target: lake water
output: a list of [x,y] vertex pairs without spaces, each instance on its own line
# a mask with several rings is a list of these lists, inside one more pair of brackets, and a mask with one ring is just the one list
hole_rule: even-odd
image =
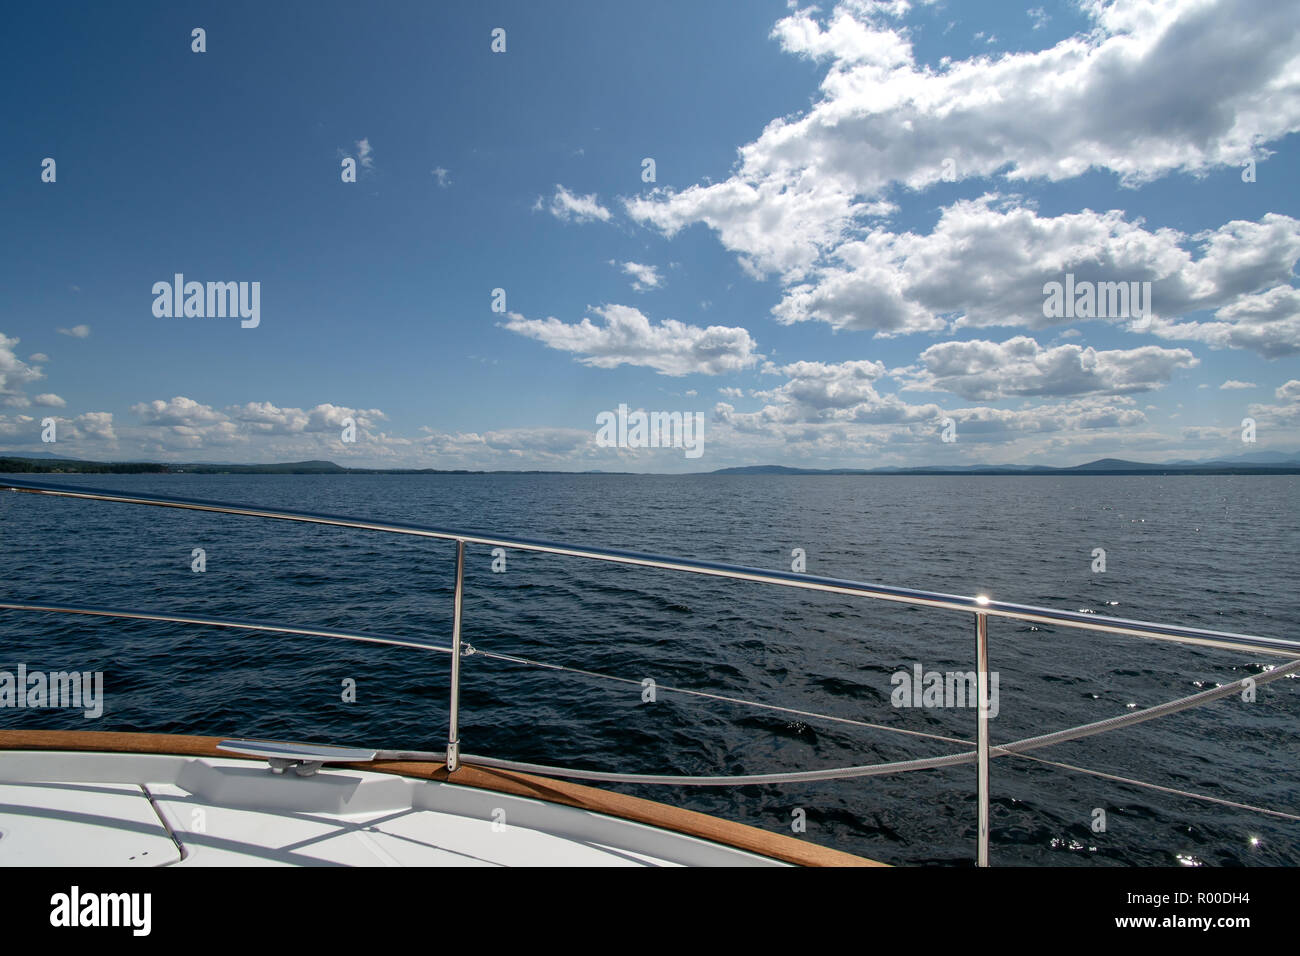
[[[808,573],[1293,639],[1300,621],[1300,477],[938,477],[491,475],[437,476],[87,476],[20,476],[26,479],[372,517],[789,570],[792,548],[805,549]],[[901,670],[968,671],[973,665],[973,627],[968,615],[575,559],[510,551],[504,573],[493,573],[487,548],[469,548],[463,637],[477,647],[610,674],[972,740],[973,709],[891,707],[892,675]],[[444,643],[450,638],[454,544],[391,535],[159,509],[8,494],[0,502],[0,592],[16,600],[169,611],[345,628]],[[416,650],[152,623],[0,611],[0,669],[104,671],[107,704],[97,721],[69,711],[0,709],[0,727],[148,731],[279,738],[421,750],[445,748],[448,658]],[[462,670],[461,732],[464,752],[585,768],[649,773],[734,774],[830,767],[944,754],[955,745],[663,692],[644,704],[640,687],[469,656]],[[1300,860],[1300,824],[1008,758],[992,763],[993,864],[1294,864]],[[1000,677],[994,744],[1092,721],[1261,672],[1283,660],[991,619],[990,666]],[[975,838],[975,770],[970,766],[837,782],[727,789],[624,787],[629,792],[786,833],[800,808],[811,840],[892,863],[971,865]],[[1036,752],[1038,756],[1226,799],[1300,813],[1296,736],[1300,723],[1300,683],[1286,678],[1261,688],[1253,704],[1236,697],[1134,727]],[[206,550],[206,571],[191,571],[192,548]],[[1095,548],[1105,549],[1106,572],[1093,572]],[[1096,808],[1106,812],[1106,832],[1092,831]],[[356,702],[342,700],[346,679],[356,681]]]

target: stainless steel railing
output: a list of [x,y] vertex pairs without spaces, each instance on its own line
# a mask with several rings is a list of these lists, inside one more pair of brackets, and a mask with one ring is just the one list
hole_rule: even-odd
[[449,648],[386,637],[323,629],[282,627],[250,622],[61,606],[0,603],[0,609],[41,610],[153,620],[168,620],[401,645],[451,653],[450,708],[446,762],[449,773],[460,765],[459,708],[460,661],[468,649],[461,639],[466,544],[478,544],[698,574],[964,612],[974,615],[976,644],[977,709],[978,865],[988,866],[989,808],[988,620],[989,616],[1215,648],[1300,658],[1300,641],[1133,620],[995,601],[983,596],[966,596],[873,584],[850,580],[592,546],[585,547],[526,538],[467,532],[408,523],[364,520],[351,517],[160,495],[145,495],[76,486],[41,483],[2,478],[0,489],[54,497],[154,506],[385,532],[457,542],[452,641]]

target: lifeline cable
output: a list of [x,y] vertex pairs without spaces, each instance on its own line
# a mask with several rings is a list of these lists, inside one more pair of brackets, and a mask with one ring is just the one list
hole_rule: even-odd
[[[806,782],[880,775],[960,765],[976,761],[976,751],[970,751],[936,757],[812,771],[723,776],[658,775],[576,770],[476,756],[465,755],[464,759],[482,766],[568,778],[610,782],[699,786],[732,786]],[[988,748],[990,757],[1022,755],[1026,751],[1091,736],[1202,705],[1237,692],[1243,688],[1243,681],[1234,682],[1127,714],[1117,715],[1099,721]],[[628,679],[476,650],[473,654],[599,677],[626,683],[641,683]],[[1251,679],[1259,686],[1300,671],[1300,659],[1270,670]],[[688,694],[814,716],[819,715],[698,691],[680,690]],[[829,719],[929,737],[939,736],[840,718]]]

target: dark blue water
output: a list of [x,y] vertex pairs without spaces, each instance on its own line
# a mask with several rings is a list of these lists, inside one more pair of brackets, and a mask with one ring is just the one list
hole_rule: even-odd
[[[1297,637],[1300,479],[1289,477],[1067,477],[179,476],[89,476],[52,481],[401,520],[789,569],[791,548],[805,548],[810,573],[1281,637]],[[968,616],[676,573],[514,552],[500,575],[484,548],[469,551],[464,638],[482,648],[623,676],[971,739],[973,710],[892,708],[890,676],[900,669],[970,670],[974,640]],[[388,535],[150,508],[8,495],[0,499],[0,592],[14,599],[177,611],[354,629],[448,642],[455,545]],[[410,749],[445,747],[447,657],[416,650],[158,624],[0,612],[0,669],[105,671],[107,709],[98,721],[59,710],[0,710],[0,726],[261,736]],[[463,668],[462,740],[465,752],[591,768],[658,773],[729,774],[827,767],[944,754],[955,745],[663,693],[644,705],[639,687],[470,657]],[[993,762],[992,855],[994,864],[1295,864],[1300,853],[1300,824],[1072,773],[1020,759]],[[1260,672],[1282,660],[991,620],[991,667],[1001,675],[994,743],[1107,717]],[[971,864],[975,842],[974,768],[967,767],[813,785],[724,789],[627,787],[628,792],[788,833],[795,808],[805,810],[808,839],[896,864]],[[1232,697],[1203,708],[1044,751],[1039,756],[1237,801],[1300,813],[1295,729],[1300,726],[1300,684],[1285,678],[1261,689],[1254,704]],[[206,549],[207,572],[191,572],[191,548]],[[1106,549],[1107,572],[1092,573],[1092,549]],[[1092,832],[1095,807],[1107,812],[1106,833]],[[346,678],[357,681],[357,702],[341,700]]]

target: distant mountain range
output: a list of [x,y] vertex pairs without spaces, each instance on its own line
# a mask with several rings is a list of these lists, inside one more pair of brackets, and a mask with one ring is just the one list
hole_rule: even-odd
[[1040,475],[1085,474],[1112,475],[1137,474],[1300,474],[1300,451],[1294,453],[1276,452],[1259,452],[1194,461],[1184,460],[1161,463],[1138,462],[1113,458],[1100,459],[1078,465],[1061,467],[1034,465],[944,465],[913,467],[894,466],[871,469],[813,469],[768,465],[720,469],[713,474],[860,475]]
[[1253,452],[1227,458],[1219,457],[1212,459],[1171,461],[1166,464],[1199,464],[1217,462],[1265,463],[1293,463],[1300,459],[1300,452],[1290,453],[1271,451],[1263,451],[1261,452]]
[[[1195,461],[1183,460],[1160,463],[1149,463],[1107,458],[1073,466],[1059,467],[1035,465],[943,465],[912,467],[893,466],[870,469],[821,469],[771,465],[761,465],[725,468],[705,473],[716,475],[1042,475],[1092,474],[1097,475],[1156,474],[1300,474],[1300,451],[1293,453],[1267,451]],[[119,462],[100,462],[67,458],[47,453],[0,453],[0,473],[76,473],[329,474],[630,474],[626,472],[585,471],[573,472],[530,470],[504,470],[353,468],[322,460],[270,464]]]

